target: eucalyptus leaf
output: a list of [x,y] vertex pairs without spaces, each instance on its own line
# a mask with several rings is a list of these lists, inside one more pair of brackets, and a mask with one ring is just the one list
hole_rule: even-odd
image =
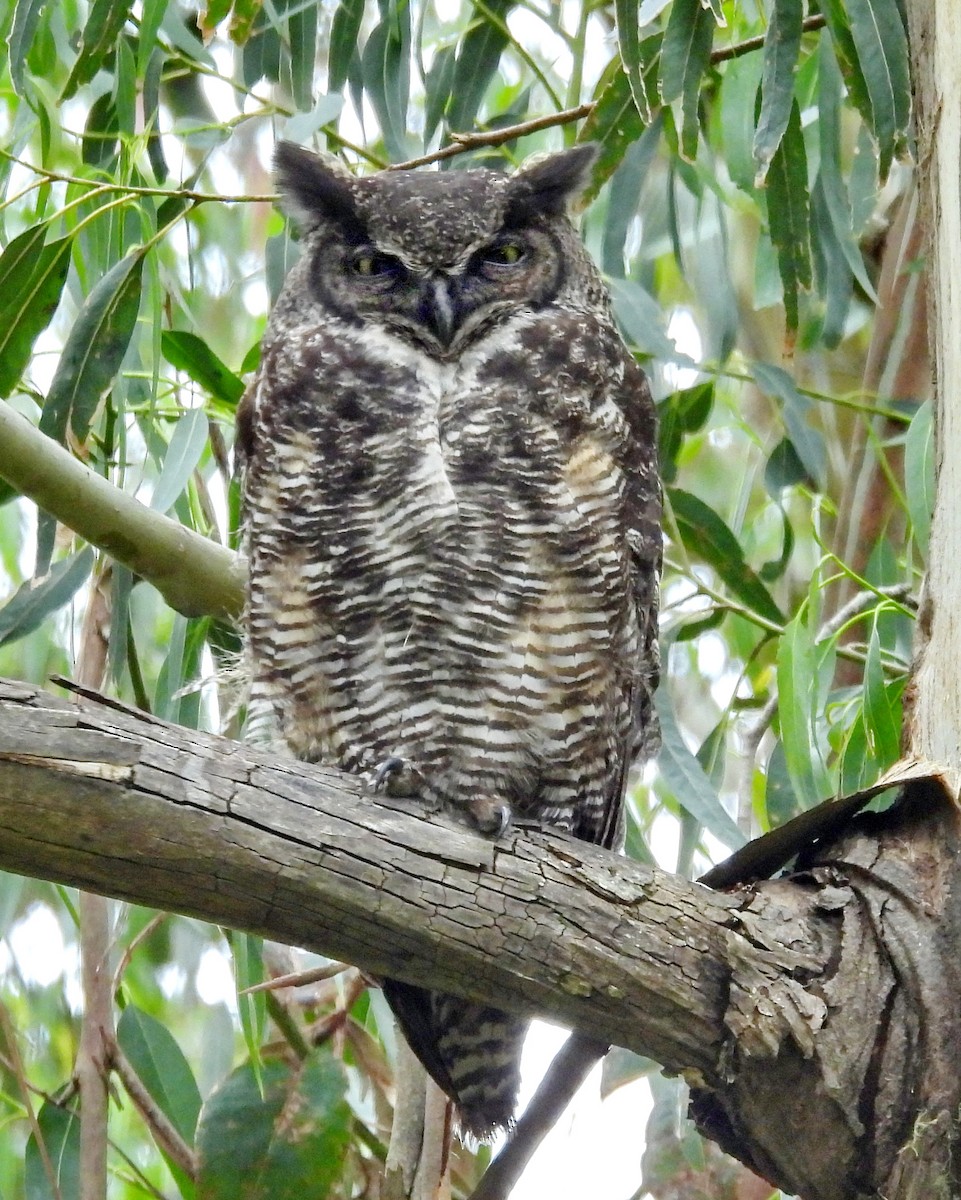
[[94,562],[94,551],[89,547],[85,547],[77,553],[54,564],[47,574],[39,579],[33,578],[21,585],[0,609],[0,646],[11,643],[33,632],[50,616],[57,612],[70,601],[89,576]]
[[678,803],[709,832],[731,851],[739,848],[747,839],[725,809],[716,790],[696,757],[687,747],[676,721],[674,710],[663,688],[656,695],[656,705],[661,724],[662,744],[657,762],[659,772]]
[[94,412],[117,374],[134,330],[140,305],[144,249],[138,248],[125,255],[96,285],[87,298],[69,333],[43,409],[40,425],[41,430],[61,443],[65,440],[68,425],[79,440],[85,440]]

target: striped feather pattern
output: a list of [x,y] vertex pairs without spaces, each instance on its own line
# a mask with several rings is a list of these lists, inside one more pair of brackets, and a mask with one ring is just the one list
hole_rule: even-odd
[[[609,847],[616,843],[627,768],[658,739],[651,701],[657,678],[656,609],[660,546],[660,495],[655,464],[654,412],[646,382],[616,333],[597,274],[566,221],[555,239],[569,265],[551,269],[552,302],[514,304],[442,354],[372,318],[351,319],[333,283],[313,284],[319,258],[305,258],[288,279],[264,341],[260,371],[241,418],[249,571],[248,640],[256,693],[272,702],[284,738],[296,755],[372,775],[387,759],[402,759],[408,768],[388,782],[474,818],[500,810],[543,821]],[[457,1104],[463,1127],[481,1137],[510,1122],[516,1097],[519,1049],[526,1022],[468,1001],[389,981],[385,991],[413,1047]],[[329,255],[330,230],[321,230],[318,255]]]

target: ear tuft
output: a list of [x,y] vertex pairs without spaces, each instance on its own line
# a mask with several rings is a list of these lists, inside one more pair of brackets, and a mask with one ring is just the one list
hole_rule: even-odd
[[315,153],[290,142],[283,141],[277,145],[274,157],[275,179],[282,198],[282,206],[302,230],[309,230],[323,221],[331,220],[343,224],[357,225],[361,220],[357,207],[354,185],[356,181],[346,166],[332,155]]
[[589,182],[591,168],[598,154],[598,146],[588,143],[561,152],[534,156],[523,163],[509,179],[507,213],[509,219],[525,219],[538,213],[560,214],[582,192]]

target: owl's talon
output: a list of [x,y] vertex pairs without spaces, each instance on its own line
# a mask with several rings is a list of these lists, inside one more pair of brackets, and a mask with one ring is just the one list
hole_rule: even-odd
[[416,771],[408,760],[399,756],[391,755],[382,760],[379,764],[366,773],[367,786],[371,792],[378,795],[409,796],[418,794],[420,781]]
[[503,835],[510,826],[513,814],[511,806],[507,803],[485,795],[472,797],[468,805],[468,811],[477,829],[486,835],[497,838]]

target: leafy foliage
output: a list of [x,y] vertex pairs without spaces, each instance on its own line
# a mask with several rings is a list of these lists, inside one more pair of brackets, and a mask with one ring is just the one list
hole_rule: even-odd
[[[582,228],[609,280],[616,314],[651,377],[660,410],[660,453],[667,492],[662,760],[632,792],[627,852],[693,874],[720,853],[834,792],[869,785],[896,756],[913,605],[928,540],[933,488],[931,419],[904,349],[922,315],[910,242],[911,189],[907,44],[898,0],[617,1],[579,6],[487,0],[436,6],[399,0],[208,0],[199,13],[177,0],[18,0],[0,11],[4,53],[0,89],[0,396],[111,483],[208,539],[236,547],[239,505],[229,455],[235,409],[255,360],[269,302],[296,250],[269,198],[270,144],[284,136],[338,153],[361,170],[441,152],[439,169],[505,165],[562,142],[597,141],[601,149]],[[268,999],[224,984],[229,949],[218,931],[120,906],[116,911],[118,1043],[149,1099],[139,1109],[126,1093],[110,1114],[112,1196],[356,1195],[379,1167],[390,1108],[391,1034],[377,1022],[383,1007],[351,972]],[[238,734],[237,633],[219,622],[171,612],[148,584],[85,544],[82,504],[71,530],[36,511],[0,481],[0,673],[40,681],[100,652],[107,687],[164,717]],[[78,1130],[70,1079],[77,1047],[76,948],[81,937],[71,895],[40,882],[0,879],[3,1005],[0,1194],[77,1195]],[[660,1083],[648,1165],[652,1179],[705,1169],[693,1133],[657,1153],[658,1118],[678,1107],[676,1088]],[[242,989],[292,965],[248,935],[231,935],[229,952]],[[170,1123],[187,1156],[152,1148],[159,1116]],[[455,1162],[455,1192],[465,1195],[478,1167],[466,1149]],[[37,930],[64,953],[30,957]],[[650,1070],[624,1068],[611,1087]]]

